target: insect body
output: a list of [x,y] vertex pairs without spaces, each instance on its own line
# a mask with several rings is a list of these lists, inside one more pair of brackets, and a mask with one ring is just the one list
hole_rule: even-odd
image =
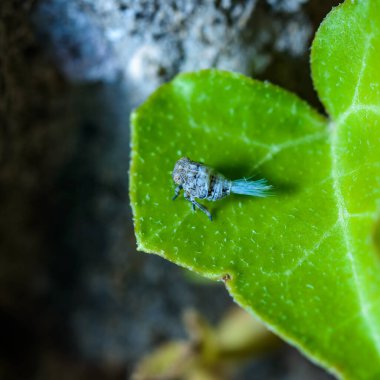
[[197,208],[202,211],[212,220],[211,214],[207,208],[196,201],[195,198],[204,199],[211,201],[215,201],[225,197],[232,193],[250,195],[260,197],[264,197],[268,195],[268,191],[272,188],[264,179],[253,181],[242,179],[232,181],[227,179],[222,175],[211,168],[198,162],[191,161],[189,158],[183,157],[176,162],[172,175],[174,181],[177,185],[173,199],[175,200],[183,188],[184,192],[184,197],[192,203],[193,209]]

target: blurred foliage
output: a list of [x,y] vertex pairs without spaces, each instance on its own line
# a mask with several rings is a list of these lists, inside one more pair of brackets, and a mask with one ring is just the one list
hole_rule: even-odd
[[229,380],[236,371],[240,369],[244,360],[273,349],[280,345],[280,341],[262,325],[241,309],[233,308],[225,316],[217,327],[210,326],[204,318],[194,310],[190,310],[185,314],[184,319],[189,336],[189,341],[175,341],[164,344],[140,362],[132,378],[134,380],[170,380],[174,379],[189,380]]

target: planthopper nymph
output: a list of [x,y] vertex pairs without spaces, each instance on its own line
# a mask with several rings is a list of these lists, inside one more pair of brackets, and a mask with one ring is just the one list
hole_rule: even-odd
[[211,214],[207,208],[196,201],[195,198],[204,199],[211,201],[215,201],[224,198],[232,193],[241,194],[259,197],[264,197],[268,196],[272,186],[267,184],[267,180],[263,179],[254,181],[245,179],[229,180],[213,169],[203,164],[192,161],[188,157],[183,157],[176,162],[172,175],[174,181],[177,185],[173,199],[175,200],[183,188],[185,199],[192,203],[193,211],[196,207],[202,211],[212,220]]

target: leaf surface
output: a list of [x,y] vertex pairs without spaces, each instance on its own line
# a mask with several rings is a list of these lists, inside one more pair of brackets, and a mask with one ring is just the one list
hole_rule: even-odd
[[[178,264],[215,279],[225,279],[228,290],[238,303],[268,324],[270,328],[336,374],[353,379],[380,378],[380,275],[379,259],[380,167],[380,71],[377,64],[380,60],[380,4],[373,0],[348,1],[331,12],[319,29],[312,50],[312,70],[316,89],[332,119],[325,119],[297,97],[270,84],[257,82],[236,74],[211,70],[181,75],[155,92],[133,115],[131,178],[130,190],[139,250],[158,254]],[[211,223],[202,212],[193,212],[189,203],[181,197],[173,203],[174,185],[170,175],[175,163],[182,155],[205,163],[232,179],[253,176],[266,178],[275,188],[275,196],[261,199],[234,195],[214,203],[204,202],[215,218]]]

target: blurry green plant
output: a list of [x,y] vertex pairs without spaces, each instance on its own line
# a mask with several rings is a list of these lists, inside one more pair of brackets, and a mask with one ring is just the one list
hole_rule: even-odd
[[[321,25],[313,42],[311,58],[312,75],[316,90],[329,115],[326,119],[297,97],[268,83],[260,83],[236,74],[211,70],[180,75],[170,83],[161,87],[133,114],[132,157],[130,176],[130,191],[139,250],[158,254],[176,263],[213,279],[224,279],[227,287],[236,302],[266,323],[271,329],[336,375],[349,379],[380,379],[380,263],[379,258],[380,188],[380,3],[376,0],[348,0],[329,14]],[[171,201],[174,189],[171,174],[174,164],[182,155],[206,163],[232,179],[255,174],[268,179],[276,188],[276,195],[265,199],[234,196],[210,205],[215,221],[209,222],[203,213],[193,211],[186,200]]]
[[139,363],[133,375],[131,380],[172,380],[176,379],[187,380],[221,380],[236,378],[236,373],[246,361],[257,355],[265,353],[279,347],[281,342],[260,323],[251,318],[246,312],[236,307],[231,309],[216,327],[212,327],[200,314],[193,310],[188,310],[183,317],[189,336],[188,340],[168,342],[159,347]]

